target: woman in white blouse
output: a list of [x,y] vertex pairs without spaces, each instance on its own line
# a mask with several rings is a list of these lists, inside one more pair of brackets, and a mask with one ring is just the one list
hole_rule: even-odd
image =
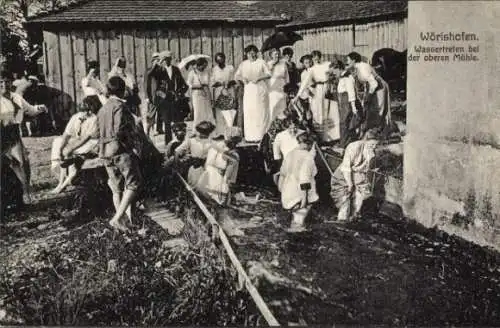
[[355,52],[348,53],[347,63],[347,67],[355,70],[357,79],[365,86],[363,101],[364,112],[366,117],[363,130],[365,131],[372,128],[377,128],[380,130],[385,130],[383,134],[387,135],[391,120],[390,103],[390,97],[389,88],[386,82],[378,75],[370,64],[362,62],[360,53]]
[[337,87],[338,98],[339,118],[340,138],[340,142],[339,146],[344,149],[351,142],[355,139],[354,131],[351,130],[350,125],[353,115],[358,115],[356,104],[355,78],[347,71],[344,62],[338,61],[333,64],[334,75],[338,76],[339,80]]
[[322,53],[316,50],[311,53],[314,65],[309,70],[306,81],[301,81],[301,86],[297,95],[294,99],[295,103],[301,94],[312,85],[314,86],[314,92],[310,100],[310,105],[312,114],[313,124],[316,132],[320,137],[321,141],[326,142],[330,142],[339,139],[338,112],[337,103],[326,98],[326,96],[328,89],[328,83],[330,66],[331,62],[322,60]]
[[280,60],[281,54],[279,49],[274,49],[270,51],[270,55],[271,59],[268,63],[269,69],[271,73],[271,77],[269,81],[269,99],[270,119],[271,123],[276,117],[281,115],[286,109],[287,105],[287,95],[284,90],[285,85],[289,84],[289,76],[287,67],[286,63]]
[[82,89],[84,97],[90,96],[97,95],[103,105],[107,99],[105,95],[106,91],[104,84],[100,81],[99,77],[100,73],[100,67],[98,61],[93,60],[88,63],[87,76],[82,79],[81,84]]
[[265,61],[257,57],[258,53],[258,48],[254,45],[250,45],[245,48],[245,53],[247,57],[240,65],[235,75],[236,79],[242,81],[244,84],[243,107],[244,135],[245,140],[249,142],[260,142],[270,125],[268,85],[267,80],[272,76]]
[[193,110],[193,126],[197,126],[200,123],[206,121],[215,125],[215,118],[212,109],[212,94],[210,88],[210,82],[211,78],[208,68],[208,61],[204,58],[199,58],[196,62],[195,68],[188,73],[187,83],[191,91],[191,98]]

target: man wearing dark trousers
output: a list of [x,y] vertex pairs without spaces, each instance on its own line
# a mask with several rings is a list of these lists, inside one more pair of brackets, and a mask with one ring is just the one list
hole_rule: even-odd
[[180,71],[176,66],[172,65],[172,53],[168,50],[159,54],[160,66],[150,72],[147,81],[146,89],[153,99],[149,99],[157,109],[158,116],[157,129],[157,133],[165,132],[165,144],[168,144],[172,139],[171,123],[181,120],[179,110],[180,103],[188,89],[188,87]]

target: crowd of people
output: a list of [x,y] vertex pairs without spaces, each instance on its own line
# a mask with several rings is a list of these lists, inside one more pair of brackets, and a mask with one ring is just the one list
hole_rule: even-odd
[[[143,182],[141,167],[147,159],[141,150],[155,124],[157,134],[164,134],[166,172],[183,171],[190,185],[219,204],[227,206],[236,182],[239,163],[237,146],[242,140],[259,145],[267,160],[263,164],[272,176],[281,194],[283,208],[292,211],[292,231],[304,229],[304,219],[318,198],[315,181],[317,170],[314,158],[317,144],[338,145],[345,159],[332,178],[332,196],[340,211],[339,220],[347,220],[360,212],[359,200],[365,197],[366,174],[374,153],[377,138],[390,127],[389,93],[387,85],[356,52],[348,54],[346,62],[324,60],[320,51],[314,51],[300,58],[302,70],[292,61],[292,48],[271,49],[268,62],[263,59],[255,45],[245,47],[245,59],[236,69],[227,63],[224,53],[215,54],[212,70],[206,56],[200,56],[185,67],[183,72],[175,65],[170,50],[153,54],[151,66],[145,74],[144,88],[146,99],[140,99],[138,83],[126,69],[127,63],[123,56],[117,59],[105,82],[100,81],[100,67],[98,61],[89,61],[87,74],[80,83],[84,97],[79,112],[71,117],[62,135],[54,139],[51,159],[53,169],[60,168],[59,183],[52,193],[59,193],[72,183],[85,158],[98,156],[104,161],[116,211],[110,223],[116,229],[126,232],[132,225],[132,205]],[[2,72],[2,151],[24,187],[25,195],[29,200],[29,165],[19,129],[24,114],[35,116],[47,112],[46,106],[32,106],[22,96],[22,91],[11,92],[12,75]],[[188,137],[186,121],[193,120],[194,134]]]

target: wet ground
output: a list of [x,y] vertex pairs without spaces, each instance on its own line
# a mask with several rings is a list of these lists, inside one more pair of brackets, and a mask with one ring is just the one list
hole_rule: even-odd
[[[286,214],[282,213],[275,217],[272,213],[280,209],[256,205],[245,207],[249,211],[262,207],[256,212],[264,218],[261,226],[244,229],[245,236],[234,237],[236,251],[242,262],[261,261],[270,272],[290,279],[293,283],[283,287],[278,284],[261,284],[259,289],[280,322],[291,322],[313,324],[347,324],[446,325],[480,325],[495,326],[500,324],[500,255],[438,231],[424,229],[418,224],[408,221],[398,221],[382,216],[366,216],[358,222],[345,224],[321,221],[329,219],[328,208],[312,214],[316,222],[311,222],[309,232],[291,234],[284,231],[288,225]],[[249,221],[240,214],[232,213],[241,218],[235,222]]]
[[[258,288],[278,320],[283,323],[316,324],[366,324],[435,326],[450,325],[473,325],[496,326],[500,324],[500,254],[437,230],[425,228],[414,221],[366,213],[360,221],[343,224],[335,222],[336,210],[326,202],[314,209],[309,218],[309,231],[296,234],[285,232],[289,225],[289,215],[280,209],[279,200],[269,181],[264,179],[261,173],[247,170],[239,177],[242,182],[260,181],[259,187],[244,185],[241,189],[246,195],[239,197],[229,215],[233,219],[228,230],[233,236],[235,250],[242,263],[246,263],[250,271],[256,260],[270,273],[278,278],[257,279]],[[326,169],[320,166],[320,188],[327,186],[329,180],[325,180]],[[246,158],[247,162],[260,161],[254,153]],[[257,193],[264,200],[256,203]]]

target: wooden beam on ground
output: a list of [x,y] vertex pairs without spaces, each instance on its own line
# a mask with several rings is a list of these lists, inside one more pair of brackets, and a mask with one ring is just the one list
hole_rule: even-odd
[[[250,294],[256,305],[270,326],[280,326],[279,322],[276,319],[261,296],[256,288],[252,283],[232,248],[229,240],[223,230],[224,229],[217,229],[221,241],[230,259],[238,273],[244,282],[247,290]],[[179,173],[177,175],[185,187],[191,194],[194,200],[210,223],[218,227],[220,226],[208,209],[188,183],[184,179]]]

